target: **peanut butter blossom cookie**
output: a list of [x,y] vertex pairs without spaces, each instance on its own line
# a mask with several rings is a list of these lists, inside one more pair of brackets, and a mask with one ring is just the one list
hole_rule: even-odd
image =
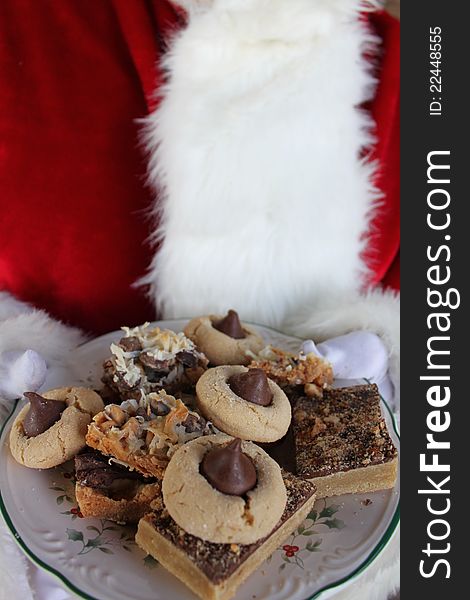
[[250,544],[227,544],[210,542],[185,532],[166,511],[155,511],[148,513],[139,522],[136,541],[139,546],[184,583],[199,597],[205,600],[227,600],[233,597],[241,583],[247,579],[303,522],[313,507],[315,500],[315,486],[310,482],[302,480],[287,472],[281,472],[287,496],[287,500],[283,514],[269,535]]
[[261,336],[249,327],[240,322],[238,314],[230,309],[225,317],[212,315],[199,317],[192,319],[185,328],[183,333],[195,343],[199,350],[205,354],[212,365],[247,365],[251,360],[249,353],[257,353],[263,348],[265,344]]
[[165,472],[162,487],[164,504],[170,515],[183,530],[202,539],[217,543],[252,543],[268,535],[278,523],[285,509],[287,497],[286,490],[279,465],[255,444],[219,434],[193,440],[179,449],[172,458]]
[[94,415],[103,409],[103,403],[99,395],[90,389],[78,387],[52,389],[42,395],[27,391],[24,395],[30,401],[18,414],[13,424],[10,434],[10,448],[13,456],[19,463],[32,468],[50,468],[63,463],[75,456],[85,445],[85,438],[88,426]]
[[288,398],[279,386],[267,377],[264,371],[260,369],[248,369],[242,366],[220,366],[208,370],[200,379],[196,386],[198,405],[199,410],[219,429],[228,434],[242,439],[263,442],[273,442],[278,440],[286,434],[291,420],[291,407]]

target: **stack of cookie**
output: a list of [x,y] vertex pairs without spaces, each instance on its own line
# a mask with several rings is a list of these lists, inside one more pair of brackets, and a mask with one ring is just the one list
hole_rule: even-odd
[[[240,583],[249,576],[306,517],[318,497],[393,487],[396,478],[397,456],[380,411],[380,399],[375,385],[332,390],[332,367],[316,355],[293,354],[269,347],[255,330],[240,321],[235,310],[226,315],[198,317],[189,322],[183,334],[149,327],[124,328],[124,337],[110,348],[112,355],[104,364],[102,399],[95,392],[81,388],[51,391],[41,396],[25,394],[30,402],[15,419],[10,438],[12,453],[19,462],[30,467],[49,468],[75,456],[77,499],[82,515],[138,524],[136,542],[202,598],[223,600],[232,597]],[[293,456],[296,469],[285,470]]]
[[76,457],[76,496],[82,514],[86,517],[98,517],[123,522],[135,523],[150,510],[162,510],[161,482],[169,461],[178,448],[195,438],[214,435],[219,431],[195,409],[194,384],[207,368],[208,360],[185,334],[151,327],[146,323],[139,327],[122,329],[125,334],[117,344],[111,344],[111,357],[105,361],[102,392],[108,403],[93,419],[88,428],[86,439],[88,450]]
[[178,450],[170,462],[163,480],[163,493],[164,511],[148,513],[139,523],[136,542],[203,599],[220,600],[231,598],[240,584],[302,523],[312,508],[315,500],[315,486],[281,470],[278,464],[257,445],[221,434],[192,441]]

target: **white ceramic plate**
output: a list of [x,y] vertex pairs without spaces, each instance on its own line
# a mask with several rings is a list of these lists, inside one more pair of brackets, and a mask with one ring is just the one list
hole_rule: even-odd
[[[36,564],[60,579],[65,586],[82,598],[97,600],[194,600],[195,596],[181,583],[154,560],[147,556],[133,543],[133,530],[107,521],[80,518],[73,491],[72,467],[70,463],[54,469],[42,471],[25,468],[15,462],[9,451],[7,440],[11,423],[21,406],[18,405],[3,428],[0,449],[0,509],[7,524],[22,549]],[[317,502],[308,519],[239,589],[235,599],[304,600],[327,596],[334,588],[348,584],[380,554],[395,532],[399,521],[399,488],[393,490],[359,495],[347,495]],[[120,339],[120,332],[114,332],[96,339],[80,347],[76,352],[76,383],[99,386],[102,362],[109,354],[110,342]],[[257,327],[268,343],[290,349],[298,349],[300,341],[263,327]],[[390,410],[384,401],[383,410],[393,442],[399,447],[398,431]],[[185,321],[164,321],[157,325],[179,331],[184,327]],[[71,384],[70,379],[56,384]]]

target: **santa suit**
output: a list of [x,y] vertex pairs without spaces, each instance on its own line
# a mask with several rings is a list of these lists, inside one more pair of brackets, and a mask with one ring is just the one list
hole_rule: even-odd
[[[40,3],[18,0],[2,2],[0,9],[0,135],[2,151],[0,155],[1,207],[0,232],[0,290],[8,291],[18,298],[48,311],[51,316],[95,334],[156,317],[142,289],[131,286],[145,273],[153,253],[148,237],[155,227],[147,213],[154,201],[154,191],[145,184],[146,158],[139,140],[139,122],[156,104],[155,92],[164,78],[156,60],[164,53],[173,30],[182,26],[182,19],[171,4],[163,0],[149,2],[112,0],[71,2],[47,0]],[[398,89],[397,22],[384,13],[375,13],[369,19],[384,41],[375,56],[380,81],[371,109],[377,121],[377,145],[374,156],[381,162],[377,182],[385,194],[368,249],[374,284],[382,281],[397,288],[396,265],[398,250],[398,170],[397,133]],[[204,201],[196,197],[192,200],[195,206]]]
[[[233,99],[238,118],[248,119],[254,106],[252,93],[240,102],[224,88],[225,102],[217,104],[218,72],[211,81],[208,66],[200,62],[201,39],[207,39],[209,65],[226,11],[234,11],[233,20],[246,19],[233,40],[243,45],[244,36],[265,34],[254,30],[257,23],[279,29],[275,14],[256,14],[258,0],[216,0],[214,14],[204,15],[206,2],[183,0],[187,13],[166,0],[41,0],[2,0],[0,6],[0,354],[34,348],[52,365],[62,363],[86,334],[95,335],[162,316],[187,316],[235,307],[243,318],[278,326],[302,336],[323,339],[357,329],[368,329],[382,336],[393,355],[396,376],[398,348],[398,305],[396,295],[382,291],[381,284],[398,290],[399,219],[398,202],[398,22],[384,12],[371,12],[360,18],[370,27],[352,32],[350,23],[358,21],[358,0],[318,2],[325,44],[343,37],[337,26],[345,27],[354,55],[351,64],[352,79],[363,76],[365,61],[371,64],[378,83],[372,94],[357,90],[357,99],[344,91],[337,95],[352,116],[355,100],[369,110],[376,124],[351,144],[350,160],[358,164],[357,197],[364,196],[361,236],[354,247],[355,270],[345,275],[349,283],[318,300],[316,291],[324,282],[296,276],[283,287],[290,274],[285,262],[278,277],[265,278],[268,257],[243,256],[247,268],[235,264],[240,253],[222,232],[229,231],[235,241],[243,226],[236,211],[214,216],[212,195],[229,163],[230,145],[240,132],[240,120],[230,124],[227,144],[222,133],[228,116],[217,122],[217,111]],[[264,148],[255,122],[241,124],[254,132],[236,148],[241,158],[259,144],[259,153],[233,170],[226,198],[220,185],[220,202],[235,208],[237,190],[243,190],[245,218],[256,229],[255,216],[264,235],[262,240],[248,233],[242,246],[255,252],[266,239],[271,221],[279,229],[280,213],[289,239],[282,238],[284,252],[305,261],[305,273],[323,252],[332,262],[327,274],[335,284],[333,250],[316,246],[323,220],[312,222],[307,234],[296,236],[295,224],[306,220],[302,212],[289,215],[282,202],[257,212],[257,200],[269,198],[263,160],[283,139],[266,137]],[[314,168],[326,147],[319,133],[311,155],[292,162],[292,151],[276,158],[289,174],[293,197],[299,202],[299,182],[324,176]],[[334,151],[326,160],[333,167],[324,190],[340,190],[345,166]],[[263,98],[285,97],[290,85],[281,76],[263,86]],[[341,104],[317,106],[314,123],[335,122]],[[178,215],[193,214],[202,236],[185,235]],[[329,65],[327,52],[324,66],[332,81],[347,77],[349,70],[341,71],[341,57]],[[291,15],[278,13],[289,46],[303,32],[289,25]],[[201,144],[214,139],[214,155],[199,168]],[[272,1],[280,11],[299,11],[304,0]],[[345,194],[325,194],[341,222],[341,211],[333,207]],[[205,86],[192,87],[197,70],[208,76]],[[296,113],[287,109],[277,123],[290,123]],[[318,86],[319,98],[330,89],[327,76]],[[195,122],[190,118],[198,109],[203,117]],[[135,283],[144,279],[151,293]],[[181,196],[178,180],[188,185]],[[275,162],[271,173],[277,176],[280,170]],[[229,79],[237,82],[236,68]],[[346,26],[343,11],[350,11]],[[191,52],[191,35],[197,44]],[[243,4],[247,14],[237,12]]]

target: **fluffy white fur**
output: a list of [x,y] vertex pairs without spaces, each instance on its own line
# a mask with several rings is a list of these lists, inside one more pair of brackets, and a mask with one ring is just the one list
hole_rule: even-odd
[[164,239],[149,278],[165,317],[185,316],[235,306],[245,318],[278,326],[297,304],[331,295],[332,291],[358,289],[366,269],[359,256],[365,245],[363,237],[376,196],[370,182],[372,167],[359,159],[359,150],[370,143],[368,118],[354,107],[369,96],[373,82],[359,59],[365,45],[373,41],[357,20],[358,1],[269,0],[216,0],[208,10],[194,13],[187,29],[177,36],[164,64],[171,76],[161,106],[148,120],[152,180],[163,189],[162,226],[157,234]]
[[[22,600],[33,600],[34,596],[29,584],[28,577],[28,568],[29,564],[26,558],[18,548],[13,540],[10,533],[0,516],[0,600],[9,600],[12,598],[19,598]],[[3,423],[0,417],[0,425]]]
[[83,334],[77,329],[65,325],[49,317],[45,311],[35,310],[30,313],[19,315],[0,322],[0,352],[6,350],[10,351],[31,349],[41,354],[47,360],[59,362],[74,348],[85,339]]
[[35,309],[30,305],[25,303],[18,300],[10,294],[4,291],[0,291],[0,322],[8,318],[14,317],[26,313],[31,312]]
[[371,144],[369,117],[356,107],[370,95],[375,85],[361,53],[376,42],[360,22],[357,15],[364,3],[355,0],[187,0],[181,3],[191,12],[187,29],[176,35],[164,63],[169,77],[160,106],[146,121],[147,146],[150,152],[150,180],[160,192],[160,225],[154,240],[161,243],[144,283],[150,284],[151,294],[165,317],[181,317],[236,308],[245,319],[280,327],[289,322],[291,330],[325,338],[358,328],[370,328],[384,337],[397,361],[398,335],[398,299],[378,291],[360,296],[368,272],[361,255],[366,243],[370,220],[379,197],[371,182],[375,166],[360,158],[361,149]]
[[[84,335],[77,329],[65,325],[49,317],[44,310],[36,310],[29,305],[18,301],[3,291],[0,295],[0,373],[4,375],[10,368],[11,356],[29,350],[33,350],[45,360],[47,367],[56,372],[68,369],[72,351],[77,345],[85,340]],[[10,381],[2,394],[2,384],[0,380],[0,409],[6,409],[10,406],[11,390]],[[16,387],[21,388],[21,381]],[[31,380],[28,375],[27,381]]]

